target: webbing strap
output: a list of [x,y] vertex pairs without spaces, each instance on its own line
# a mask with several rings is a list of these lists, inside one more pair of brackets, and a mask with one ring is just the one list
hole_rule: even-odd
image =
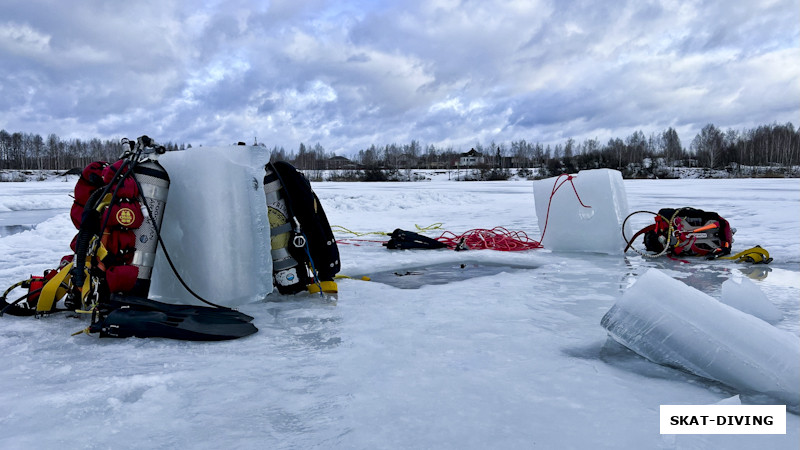
[[278,236],[282,234],[290,232],[292,229],[292,224],[288,222],[286,222],[276,227],[271,228],[271,235],[273,238]]
[[36,306],[37,312],[46,312],[52,310],[54,304],[66,294],[66,289],[60,286],[63,283],[67,283],[70,278],[70,272],[73,266],[73,262],[70,262],[65,266],[43,286]]
[[320,281],[318,284],[314,283],[307,286],[307,289],[309,293],[313,294],[321,292],[328,293],[338,293],[338,287],[335,281]]
[[768,251],[759,246],[757,246],[752,248],[742,251],[734,255],[728,256],[721,256],[716,259],[735,260],[740,262],[749,260],[754,263],[762,263],[767,264],[772,261]]
[[280,260],[287,258],[290,258],[291,256],[285,246],[281,248],[273,249],[271,251],[271,256],[273,261]]
[[101,261],[105,260],[109,253],[105,246],[101,243],[100,243],[97,249],[96,254],[97,258]]
[[[75,263],[71,262],[65,266],[43,286],[36,307],[37,312],[47,312],[51,311],[55,304],[66,295],[68,291],[62,284],[68,285],[71,280],[71,269]],[[87,261],[85,267],[86,276],[81,291],[81,300],[84,304],[89,293],[91,285],[91,278],[88,273],[92,263]]]

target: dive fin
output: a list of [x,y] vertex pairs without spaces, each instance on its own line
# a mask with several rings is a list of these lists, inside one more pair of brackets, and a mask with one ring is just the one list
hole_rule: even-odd
[[435,239],[416,233],[400,229],[395,229],[392,233],[389,241],[383,244],[385,246],[389,249],[434,249],[447,248],[447,245]]
[[189,314],[208,314],[218,317],[229,317],[240,321],[251,322],[253,317],[233,309],[223,308],[217,308],[194,305],[185,305],[164,303],[142,297],[127,295],[112,294],[109,300],[103,304],[110,309],[116,309],[127,307],[144,311],[161,311],[166,313]]
[[112,296],[109,313],[102,315],[101,319],[91,325],[89,329],[90,333],[99,332],[101,337],[137,337],[141,338],[154,337],[195,341],[215,341],[235,339],[257,333],[257,328],[251,323],[252,317],[234,310],[188,305],[172,305],[136,297]]

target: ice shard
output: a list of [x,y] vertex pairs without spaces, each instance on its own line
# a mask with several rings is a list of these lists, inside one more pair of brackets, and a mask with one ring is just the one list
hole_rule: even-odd
[[739,310],[757,317],[769,323],[773,324],[782,321],[782,313],[775,305],[771,303],[767,297],[756,284],[745,278],[736,279],[732,278],[722,283],[720,300],[724,303]]
[[746,393],[763,393],[792,405],[800,404],[800,338],[775,327],[760,319],[724,304],[706,294],[670,277],[655,269],[650,269],[635,282],[600,321],[613,339],[642,356],[656,363],[678,368],[702,377],[718,381]]

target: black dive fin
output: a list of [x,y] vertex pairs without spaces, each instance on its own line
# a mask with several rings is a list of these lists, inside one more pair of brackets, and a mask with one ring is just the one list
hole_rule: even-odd
[[[13,316],[31,316],[35,315],[37,311],[34,306],[33,308],[28,307],[20,306],[21,301],[25,299],[24,297],[15,302],[8,303],[5,298],[0,298],[0,317],[5,314],[9,314]],[[26,302],[25,305],[29,305]]]
[[160,302],[142,297],[127,295],[112,294],[109,300],[102,304],[110,309],[118,309],[123,307],[127,307],[144,311],[161,311],[166,313],[191,314],[210,314],[216,317],[230,317],[241,321],[248,322],[252,321],[253,317],[238,311],[232,309],[207,307],[203,306],[172,304]]
[[385,246],[389,249],[435,249],[446,248],[447,245],[435,239],[424,236],[420,234],[400,229],[395,229],[392,233],[389,241],[383,244]]
[[197,341],[215,341],[235,339],[254,334],[258,330],[250,321],[252,317],[234,310],[188,305],[172,305],[135,297],[127,298],[115,296],[111,300],[111,310],[89,328],[90,333],[100,332],[100,337],[115,337],[119,338],[136,337],[142,338],[153,337]]

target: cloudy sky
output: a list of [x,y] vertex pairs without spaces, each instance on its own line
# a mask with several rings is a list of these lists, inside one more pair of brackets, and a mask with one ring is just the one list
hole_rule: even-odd
[[345,155],[373,145],[410,142],[468,148],[476,143],[509,143],[513,140],[548,143],[596,138],[602,142],[640,130],[649,135],[672,127],[678,130],[685,147],[707,123],[738,130],[772,122],[800,124],[800,5],[797,0],[581,0],[480,1],[434,0],[386,1],[349,0],[83,1],[3,0],[0,4],[0,129],[44,134],[55,133],[64,138],[121,138],[147,134],[159,141],[211,145],[258,141],[292,150],[301,142]]

